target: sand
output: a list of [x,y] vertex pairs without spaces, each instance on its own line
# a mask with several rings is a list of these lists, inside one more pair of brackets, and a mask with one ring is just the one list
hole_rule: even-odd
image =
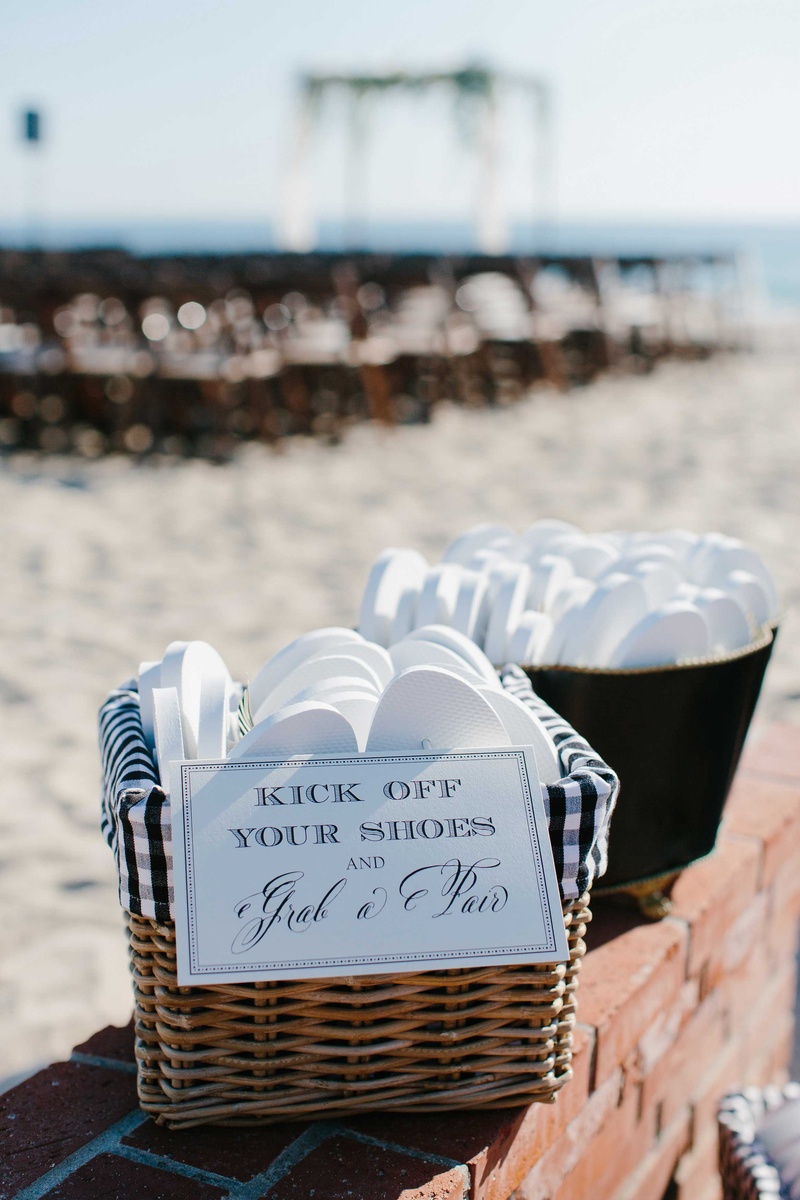
[[455,531],[489,518],[522,527],[541,515],[561,516],[594,531],[616,527],[716,529],[744,538],[762,552],[776,574],[788,611],[757,718],[800,719],[800,624],[791,609],[800,591],[800,404],[800,358],[775,351],[692,364],[665,364],[649,377],[607,377],[566,396],[542,392],[510,409],[468,412],[442,407],[432,426],[385,431],[362,426],[336,448],[296,440],[281,453],[249,446],[235,464],[220,467],[201,462],[141,467],[115,459],[91,464],[18,458],[0,464],[0,525],[2,529],[0,694],[3,801],[0,819],[0,1081],[57,1057],[103,1024],[127,1020],[130,1004],[125,948],[111,855],[99,835],[96,710],[108,689],[135,672],[139,660],[159,656],[172,638],[203,638],[215,643],[239,678],[251,673],[283,642],[314,625],[353,623],[366,572],[375,554],[388,545],[413,545],[435,559]]

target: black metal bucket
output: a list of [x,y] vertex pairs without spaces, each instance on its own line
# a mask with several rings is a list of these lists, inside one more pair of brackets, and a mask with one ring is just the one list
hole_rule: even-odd
[[[594,892],[624,892],[649,899],[688,865],[707,855],[714,847],[723,809],[734,776],[778,630],[770,630],[755,643],[722,659],[679,666],[622,670],[565,667],[525,668],[537,693],[581,733],[620,777],[621,790],[611,827],[608,871]],[[656,901],[649,915],[661,915]]]

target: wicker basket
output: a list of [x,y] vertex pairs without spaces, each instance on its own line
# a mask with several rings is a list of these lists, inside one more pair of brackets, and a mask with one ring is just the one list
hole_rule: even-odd
[[573,898],[561,903],[569,950],[569,963],[475,967],[367,976],[178,987],[176,952],[168,865],[169,807],[144,740],[134,682],[114,691],[100,712],[104,775],[103,829],[117,857],[121,898],[127,917],[134,996],[139,1095],[142,1107],[160,1123],[174,1129],[204,1124],[247,1124],[348,1115],[374,1110],[430,1112],[517,1106],[550,1099],[570,1077],[576,986],[589,914],[589,886],[605,862],[608,822],[619,786],[615,775],[558,715],[535,699],[523,674],[514,670],[504,684],[528,695],[559,742],[562,763],[569,774],[549,790],[550,816],[559,831],[579,821],[586,840],[566,856],[557,833],[553,844],[562,894]]
[[369,1109],[427,1112],[479,1107],[497,1108],[550,1100],[571,1075],[572,1034],[575,1021],[575,992],[589,914],[587,894],[563,908],[570,953],[570,964],[470,968],[365,977],[181,987],[177,986],[174,927],[128,914],[130,954],[134,984],[136,1048],[141,1106],[160,1123],[176,1129],[206,1123],[243,1125],[294,1119],[351,1115]]
[[720,1102],[717,1113],[719,1133],[719,1163],[724,1200],[789,1200],[789,1186],[782,1181],[779,1169],[770,1158],[758,1137],[757,1126],[766,1113],[782,1107],[786,1102],[800,1100],[800,1084],[792,1082],[781,1087],[773,1086],[763,1088],[747,1087],[727,1094]]

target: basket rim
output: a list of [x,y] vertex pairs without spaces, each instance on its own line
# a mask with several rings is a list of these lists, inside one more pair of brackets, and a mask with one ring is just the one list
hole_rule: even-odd
[[586,676],[616,677],[657,675],[665,673],[683,672],[730,663],[757,653],[771,645],[775,638],[779,628],[778,624],[762,626],[759,636],[745,646],[725,654],[692,659],[681,662],[642,667],[620,668],[579,666],[559,663],[553,664],[517,664],[526,674],[546,671],[550,672],[569,673]]

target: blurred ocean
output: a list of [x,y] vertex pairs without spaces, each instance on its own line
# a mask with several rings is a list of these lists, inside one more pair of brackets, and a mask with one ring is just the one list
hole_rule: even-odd
[[[603,254],[714,251],[737,253],[745,263],[749,283],[775,306],[800,306],[800,225],[786,225],[587,223],[567,221],[533,227],[522,224],[512,227],[511,250],[520,253],[550,252]],[[109,221],[53,221],[37,230],[25,232],[19,226],[0,221],[0,247],[34,245],[49,249],[119,247],[141,255],[168,253],[226,253],[261,252],[276,249],[271,223],[254,219],[122,220]],[[341,223],[320,222],[317,248],[324,250],[363,249],[383,251],[460,252],[475,250],[473,226],[467,222],[377,221],[366,223],[356,237],[345,232]]]

